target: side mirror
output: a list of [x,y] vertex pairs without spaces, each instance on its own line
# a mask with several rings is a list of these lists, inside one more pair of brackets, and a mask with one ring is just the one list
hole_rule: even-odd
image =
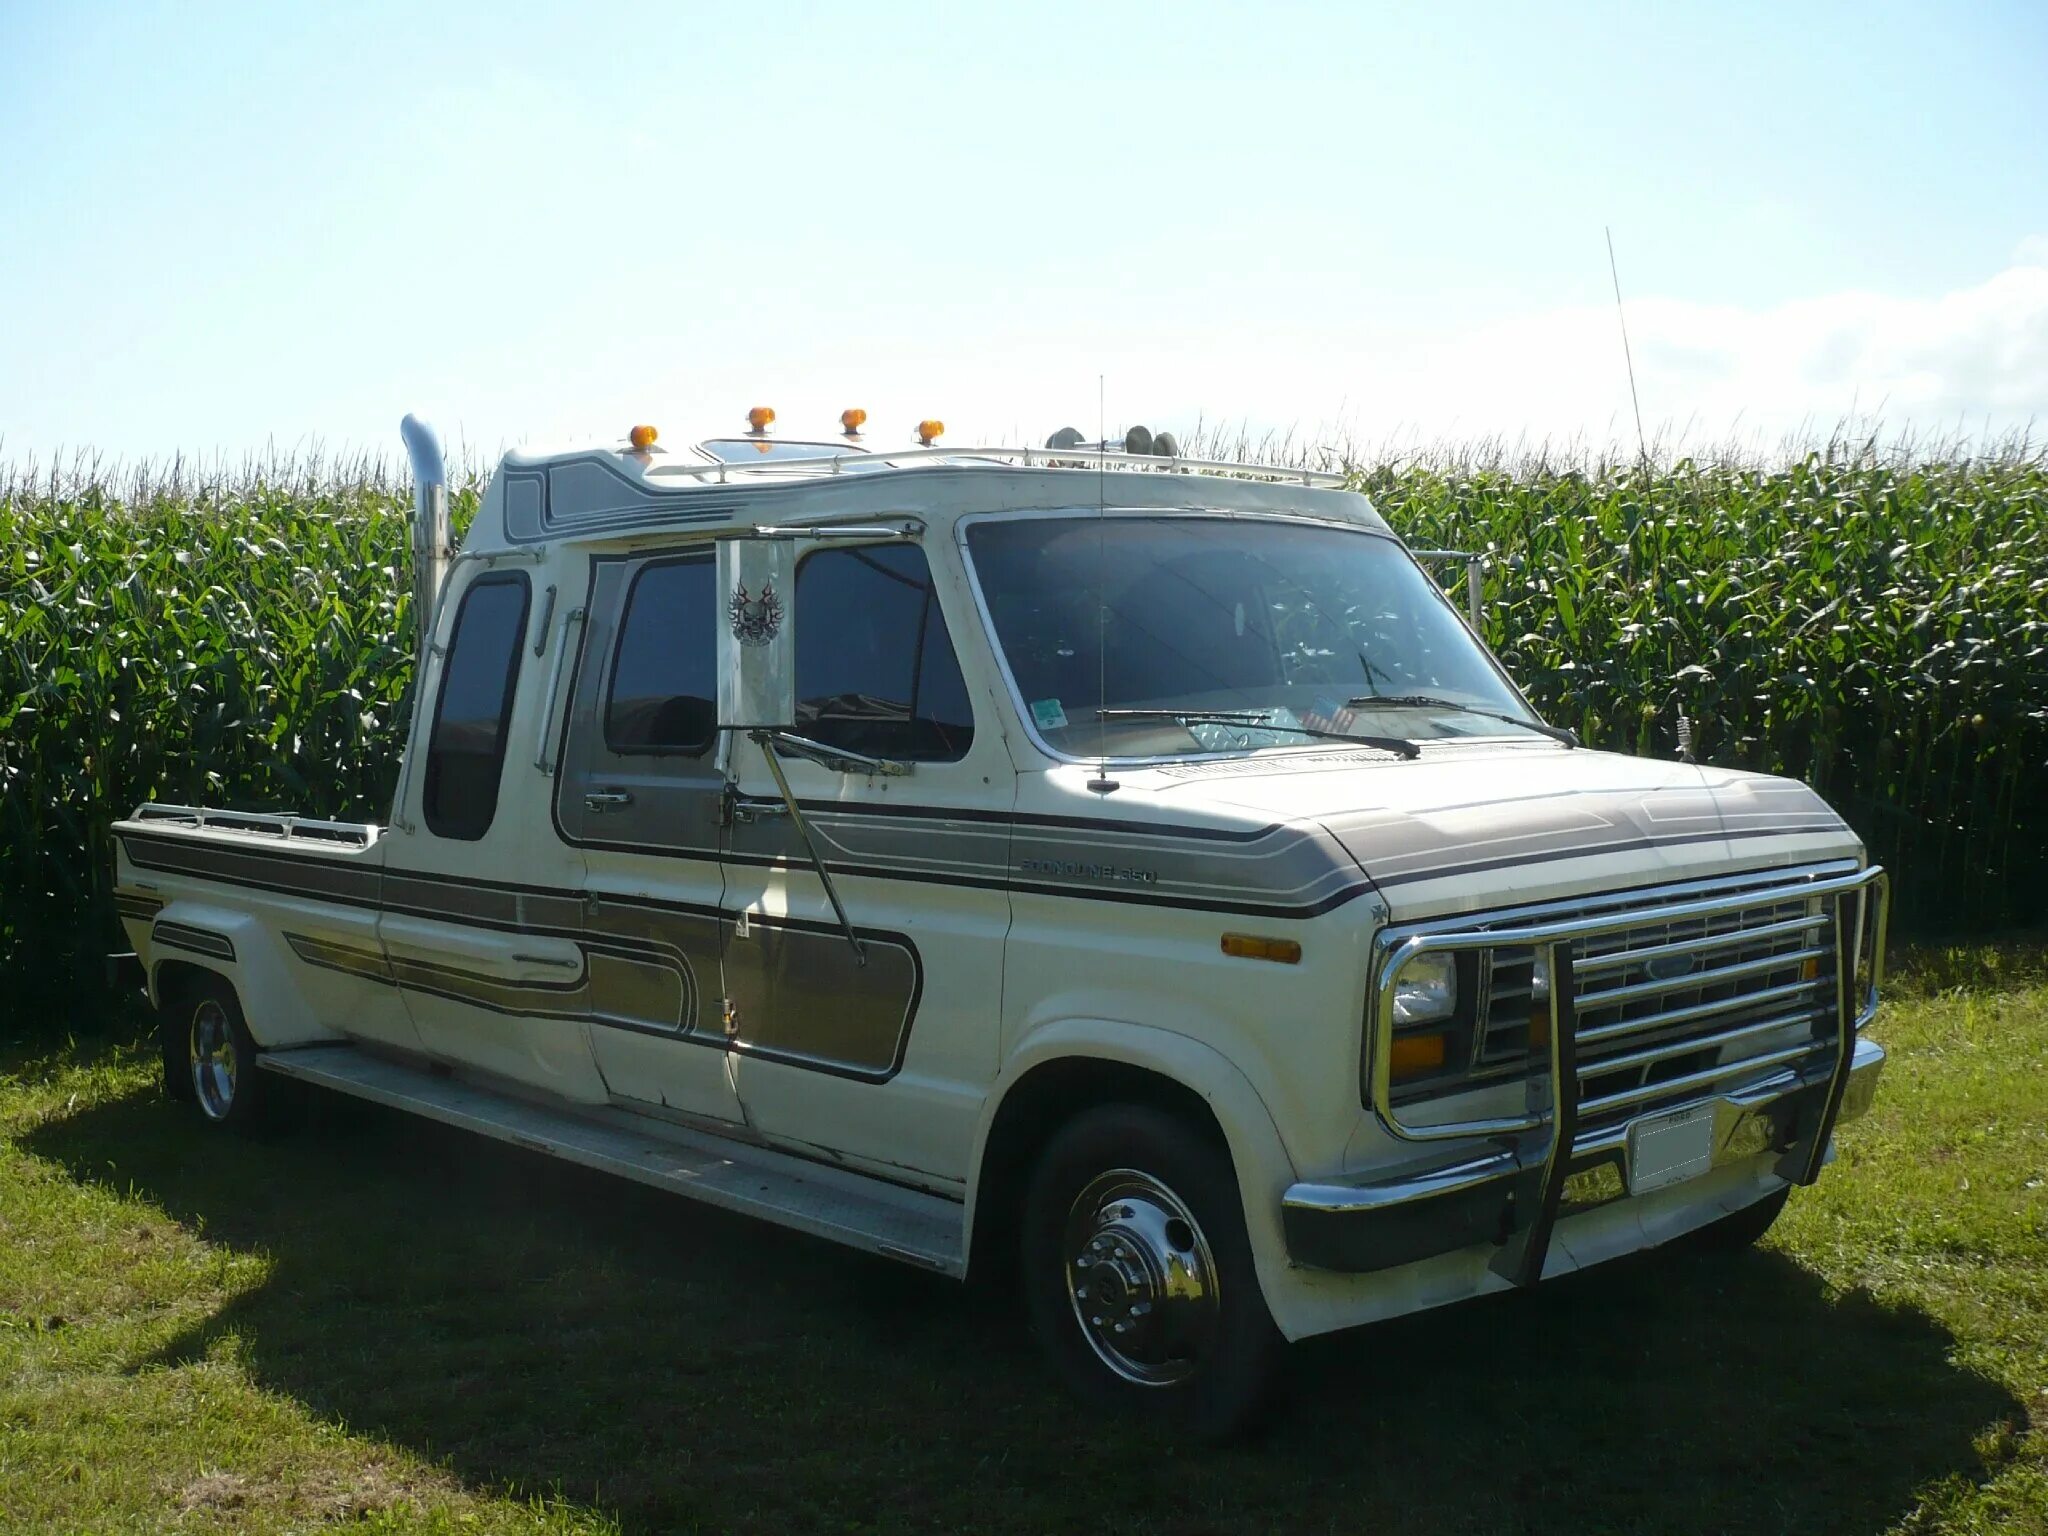
[[723,607],[717,631],[718,725],[723,729],[788,731],[796,725],[795,633],[794,629],[796,542],[790,539],[738,536],[717,541],[718,584]]

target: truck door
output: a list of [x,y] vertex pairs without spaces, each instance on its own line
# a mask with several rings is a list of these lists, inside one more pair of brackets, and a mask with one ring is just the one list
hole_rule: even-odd
[[758,745],[741,735],[731,745],[736,794],[727,840],[723,976],[738,1095],[755,1130],[897,1174],[912,1169],[939,1184],[965,1180],[980,1103],[995,1071],[1003,945],[1009,925],[1007,816],[1017,780],[998,730],[980,730],[924,548],[901,543],[815,546],[798,564],[794,603],[799,736],[850,752],[913,763],[910,773],[884,777],[783,753],[784,770],[861,941],[860,956],[847,941]]
[[581,647],[568,700],[553,814],[564,838],[582,851],[592,988],[591,1043],[598,1066],[613,1096],[704,1118],[732,1121],[740,1116],[729,1075],[718,969],[719,920],[723,883],[719,844],[723,785],[716,717],[714,654],[717,603],[714,553],[703,544],[594,560]]
[[478,565],[456,575],[442,604],[434,654],[423,677],[422,739],[410,744],[399,812],[382,844],[386,857],[378,926],[388,978],[399,990],[424,1050],[579,1102],[603,1100],[583,1023],[588,1004],[588,972],[580,940],[582,861],[545,823],[547,797],[534,760],[546,704],[544,683],[562,636],[547,593],[562,580],[544,571]]

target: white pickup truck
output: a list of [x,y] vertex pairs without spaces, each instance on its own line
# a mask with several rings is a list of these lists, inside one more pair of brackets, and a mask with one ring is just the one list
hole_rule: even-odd
[[354,1094],[945,1273],[1015,1275],[1051,1358],[1084,1395],[1212,1437],[1236,1430],[1267,1398],[1286,1341],[1521,1285],[1683,1236],[1749,1242],[1829,1159],[1834,1126],[1868,1106],[1884,1053],[1859,1033],[1876,1008],[1887,886],[1843,821],[1799,782],[1591,751],[1542,721],[1370,501],[1335,477],[1075,443],[1033,451],[785,442],[758,429],[666,455],[642,427],[619,449],[507,456],[459,550],[450,549],[438,440],[408,417],[419,504],[415,553],[424,635],[414,725],[388,827],[146,804],[117,826],[119,907],[161,1017],[166,1087],[223,1126],[276,1112],[281,1077]]

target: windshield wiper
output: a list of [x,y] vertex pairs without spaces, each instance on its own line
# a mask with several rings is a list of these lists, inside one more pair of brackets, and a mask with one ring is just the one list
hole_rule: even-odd
[[1369,694],[1351,698],[1346,701],[1347,708],[1399,707],[1440,708],[1490,718],[1523,727],[1563,743],[1568,747],[1576,748],[1582,745],[1573,731],[1535,719],[1526,718],[1432,695],[1420,694],[1388,695]]
[[1095,713],[1098,719],[1163,719],[1179,724],[1216,724],[1294,733],[1313,738],[1339,741],[1372,747],[1412,759],[1420,757],[1420,747],[1414,742],[1399,738],[1351,734],[1293,723],[1275,722],[1270,712],[1251,711],[1186,710],[1156,707],[1098,709]]

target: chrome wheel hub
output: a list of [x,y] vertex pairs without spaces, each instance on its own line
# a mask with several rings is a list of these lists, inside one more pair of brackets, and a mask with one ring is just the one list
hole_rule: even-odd
[[196,1098],[203,1112],[213,1119],[222,1119],[229,1111],[235,1094],[237,1066],[235,1045],[229,1018],[218,1001],[210,998],[201,1002],[193,1014],[189,1045],[190,1066]]
[[1093,1180],[1072,1203],[1065,1227],[1066,1278],[1074,1314],[1096,1355],[1121,1378],[1142,1385],[1166,1386],[1189,1378],[1199,1368],[1214,1334],[1218,1310],[1217,1272],[1205,1237],[1186,1204],[1159,1180],[1135,1170],[1114,1170]]

